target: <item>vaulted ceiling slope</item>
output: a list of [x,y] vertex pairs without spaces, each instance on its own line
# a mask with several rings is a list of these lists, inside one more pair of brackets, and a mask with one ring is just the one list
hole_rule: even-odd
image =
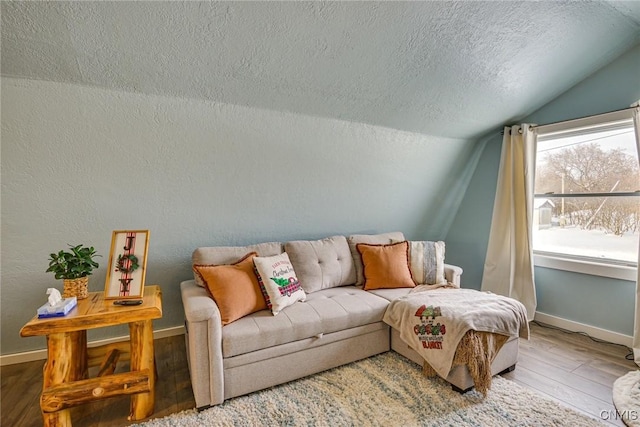
[[640,2],[587,1],[537,2],[520,1],[498,2],[466,1],[388,2],[2,2],[1,73],[5,76],[73,83],[151,94],[187,97],[355,121],[439,136],[470,138],[534,111],[640,41]]

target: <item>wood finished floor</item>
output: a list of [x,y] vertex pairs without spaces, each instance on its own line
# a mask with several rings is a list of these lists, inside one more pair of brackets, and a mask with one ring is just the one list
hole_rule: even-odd
[[[519,361],[516,370],[503,376],[574,409],[600,420],[600,411],[616,414],[612,402],[612,384],[615,379],[636,368],[634,363],[625,359],[627,349],[614,345],[598,343],[586,337],[545,328],[532,324],[530,341],[521,340]],[[39,397],[42,386],[42,374],[43,360],[1,367],[1,388],[0,425],[17,427],[42,426],[42,420],[39,408]],[[156,387],[156,411],[151,418],[161,417],[195,407],[185,355],[184,336],[176,336],[156,340],[156,357],[159,378]],[[72,408],[72,418],[74,426],[126,426],[132,424],[126,420],[129,409],[129,397],[120,397]],[[606,424],[622,426],[622,422],[612,419]],[[123,363],[116,372],[128,369],[127,363]]]

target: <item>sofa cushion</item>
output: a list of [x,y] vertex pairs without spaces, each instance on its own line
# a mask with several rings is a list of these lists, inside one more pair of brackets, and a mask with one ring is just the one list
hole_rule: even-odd
[[253,251],[232,265],[193,265],[194,270],[202,279],[214,300],[219,308],[222,324],[226,325],[250,313],[266,309],[267,305],[261,291],[254,269],[253,258],[257,255]]
[[283,253],[269,257],[254,257],[253,260],[258,281],[267,305],[271,310],[273,315],[277,315],[282,309],[298,301],[305,301],[306,295],[300,284],[295,271],[291,263],[287,253]]
[[[214,265],[231,264],[251,252],[255,252],[260,256],[270,256],[279,254],[283,252],[283,247],[281,242],[269,242],[246,246],[220,247],[201,247],[196,249],[192,255],[192,265]],[[201,277],[194,273],[195,282],[200,286],[205,287]]]
[[360,286],[364,283],[363,272],[363,266],[361,257],[356,248],[357,243],[376,244],[388,244],[394,241],[401,241],[405,240],[404,236],[402,232],[392,232],[388,233],[373,235],[367,235],[359,234],[348,236],[348,242],[353,259],[356,272],[356,285]]
[[298,302],[282,310],[276,317],[265,310],[248,315],[222,328],[222,345],[223,357],[229,357],[299,340],[381,321],[389,301],[354,286],[339,287],[324,289],[307,295],[307,302]]
[[307,294],[323,289],[340,286],[354,284],[356,280],[356,275],[354,263],[346,238],[342,236],[334,236],[329,238],[313,241],[293,241],[285,243],[284,247],[298,276],[301,285]]
[[383,245],[356,244],[357,248],[362,257],[364,269],[364,290],[380,289],[385,288],[411,288],[415,287],[415,283],[411,275],[409,264],[409,245],[407,241]]
[[389,288],[385,289],[378,289],[367,291],[370,293],[385,299],[390,302],[398,298],[405,296],[411,292],[413,288]]

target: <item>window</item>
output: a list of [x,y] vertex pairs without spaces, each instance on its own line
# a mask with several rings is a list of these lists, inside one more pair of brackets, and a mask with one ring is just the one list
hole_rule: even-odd
[[[633,120],[629,110],[550,125],[540,126],[537,130],[537,146],[533,226],[533,246],[537,265],[559,268],[556,262],[549,264],[548,259],[561,259],[578,264],[578,268],[565,268],[574,271],[586,272],[584,265],[602,264],[634,271],[637,265],[640,227],[640,172]],[[620,278],[632,278],[632,274]]]

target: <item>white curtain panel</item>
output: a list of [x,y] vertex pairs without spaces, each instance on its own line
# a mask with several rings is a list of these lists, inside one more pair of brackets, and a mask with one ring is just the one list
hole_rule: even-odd
[[[640,249],[637,272],[638,276],[636,286],[635,318],[634,328],[633,345],[634,360],[636,364],[640,366]],[[635,136],[639,160],[640,158],[640,106],[637,106],[636,102],[636,106],[633,110],[633,117],[635,129]]]
[[510,297],[519,301],[526,307],[528,320],[533,320],[536,308],[536,299],[534,279],[532,236],[532,224],[536,145],[536,136],[527,123],[520,126],[505,127],[501,158],[490,233],[481,288],[483,290]]

